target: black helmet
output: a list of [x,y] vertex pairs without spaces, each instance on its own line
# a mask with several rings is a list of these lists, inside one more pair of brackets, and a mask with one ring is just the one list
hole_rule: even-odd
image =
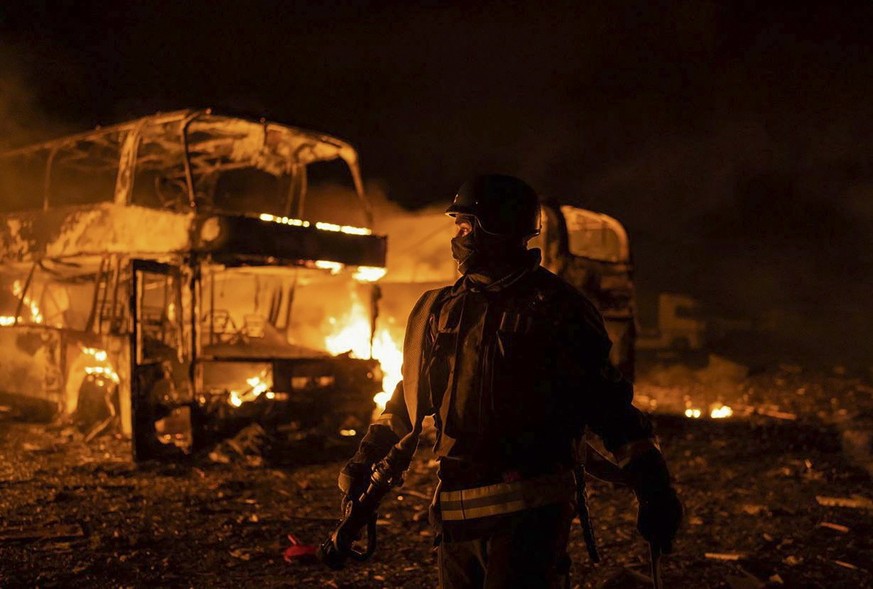
[[522,180],[508,175],[489,174],[475,177],[460,187],[452,203],[446,211],[448,216],[469,215],[475,218],[482,230],[487,233],[528,238],[540,234],[540,209],[539,200],[534,190]]

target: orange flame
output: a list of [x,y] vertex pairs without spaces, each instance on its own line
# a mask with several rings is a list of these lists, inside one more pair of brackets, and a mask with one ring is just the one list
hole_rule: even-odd
[[268,377],[267,372],[270,370],[266,370],[257,375],[245,380],[249,388],[243,391],[231,390],[228,397],[228,403],[235,407],[240,407],[243,403],[253,401],[262,394],[266,393],[266,398],[272,398],[271,393],[268,389],[272,386],[267,379]]
[[[12,291],[15,297],[22,299],[23,306],[27,308],[30,314],[30,322],[39,324],[43,323],[44,319],[38,304],[25,294],[22,298],[24,289],[20,281],[16,280],[13,284]],[[0,326],[4,327],[14,325],[24,318],[8,315],[4,315],[0,317]]]
[[[370,318],[365,308],[356,298],[349,311],[339,319],[332,316],[329,320],[334,332],[325,338],[325,347],[333,355],[347,353],[356,358],[370,358]],[[402,353],[400,346],[394,339],[388,329],[379,328],[374,335],[372,345],[372,357],[380,362],[383,374],[382,391],[374,395],[374,401],[380,411],[384,409],[401,377]]]

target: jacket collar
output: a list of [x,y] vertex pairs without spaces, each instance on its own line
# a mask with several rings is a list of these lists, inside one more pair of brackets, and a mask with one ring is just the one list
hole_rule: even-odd
[[526,251],[522,262],[519,267],[503,277],[486,284],[477,281],[469,275],[465,275],[458,279],[451,289],[450,295],[454,296],[463,294],[467,292],[479,292],[494,293],[501,292],[518,283],[538,268],[542,258],[540,249],[535,248]]

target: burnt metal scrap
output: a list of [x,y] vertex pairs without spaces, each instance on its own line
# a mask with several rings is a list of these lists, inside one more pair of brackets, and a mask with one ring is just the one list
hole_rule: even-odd
[[[277,429],[328,428],[334,433],[363,428],[374,407],[373,396],[381,390],[378,361],[329,354],[317,326],[325,322],[325,301],[369,294],[369,282],[385,272],[386,238],[371,234],[372,215],[364,191],[355,150],[347,143],[330,136],[288,126],[191,110],[157,115],[0,154],[0,340],[8,354],[0,364],[0,395],[26,417],[45,419],[60,414],[72,415],[89,437],[114,428],[132,436],[135,458],[178,456],[254,420]],[[321,171],[326,167],[335,175],[326,182]]]

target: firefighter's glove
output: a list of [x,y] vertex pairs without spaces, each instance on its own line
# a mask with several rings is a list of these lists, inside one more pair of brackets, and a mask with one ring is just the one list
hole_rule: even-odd
[[647,542],[658,545],[665,554],[672,552],[672,543],[679,529],[683,516],[683,507],[671,483],[666,463],[660,451],[653,449],[634,458],[624,469],[639,501],[639,509],[637,526],[640,533]]
[[340,489],[346,496],[344,503],[351,497],[358,498],[367,489],[373,465],[383,459],[389,452],[394,444],[399,441],[399,437],[387,426],[375,424],[370,426],[367,433],[362,440],[358,451],[340,472],[338,483]]
[[683,515],[683,507],[673,488],[667,488],[640,501],[637,526],[640,533],[646,541],[659,546],[664,554],[672,553],[672,543],[678,531]]

